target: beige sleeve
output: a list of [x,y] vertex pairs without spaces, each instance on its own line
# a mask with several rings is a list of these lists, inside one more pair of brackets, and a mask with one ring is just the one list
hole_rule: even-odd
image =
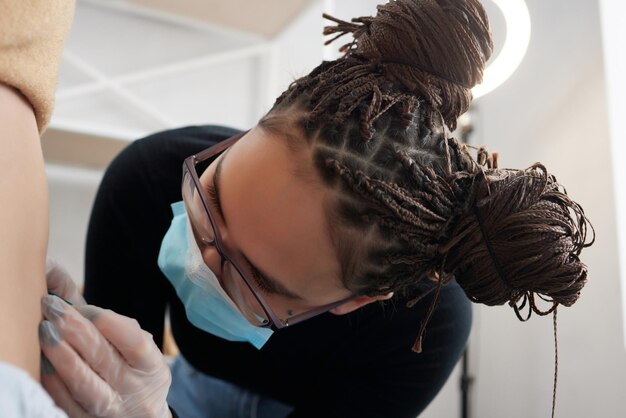
[[35,112],[39,133],[44,131],[49,121],[54,104],[54,98],[62,49],[73,19],[75,4],[75,0],[0,0],[0,81],[16,88],[29,100]]

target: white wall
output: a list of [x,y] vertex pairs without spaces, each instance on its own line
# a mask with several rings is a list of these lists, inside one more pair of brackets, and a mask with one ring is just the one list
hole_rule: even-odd
[[48,254],[64,265],[77,283],[82,286],[83,281],[84,253],[87,225],[96,191],[102,176],[100,171],[46,164],[49,192],[50,226]]
[[[623,45],[626,38],[626,27],[623,22],[626,17],[626,3],[618,0],[600,0],[601,10],[605,69],[609,110],[609,115],[613,169],[614,187],[617,213],[623,213],[626,209],[626,132],[623,128],[623,116],[626,112],[626,80],[623,76],[626,72],[626,50]],[[626,219],[618,218],[617,223],[618,251],[620,263],[620,275],[622,283],[622,306],[626,306]],[[626,309],[623,309],[623,318],[626,323]]]
[[[570,195],[584,207],[597,232],[596,245],[582,252],[582,258],[589,266],[588,285],[584,288],[580,299],[573,307],[560,309],[558,325],[559,347],[559,382],[557,394],[557,414],[563,417],[624,417],[623,395],[626,384],[626,354],[622,340],[622,322],[617,258],[612,176],[598,3],[590,0],[528,0],[533,24],[533,33],[528,54],[517,73],[495,92],[478,101],[478,140],[501,152],[501,166],[524,167],[541,160],[566,187]],[[529,323],[519,323],[510,308],[482,308],[478,310],[480,318],[472,344],[476,350],[473,363],[477,378],[475,393],[475,417],[508,417],[549,416],[552,388],[553,361],[552,326],[550,318],[533,317]]]

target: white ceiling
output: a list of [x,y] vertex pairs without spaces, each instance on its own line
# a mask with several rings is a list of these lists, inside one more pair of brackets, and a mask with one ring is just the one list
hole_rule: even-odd
[[64,51],[57,94],[57,102],[51,125],[54,128],[130,140],[155,131],[181,125],[214,121],[239,126],[247,126],[259,110],[251,98],[265,94],[264,87],[267,83],[271,42],[257,35],[135,6],[129,3],[92,0],[80,0],[77,5],[74,23]]
[[190,18],[197,19],[224,26],[265,36],[274,36],[279,33],[300,13],[311,4],[312,0],[220,0],[127,0],[131,3]]

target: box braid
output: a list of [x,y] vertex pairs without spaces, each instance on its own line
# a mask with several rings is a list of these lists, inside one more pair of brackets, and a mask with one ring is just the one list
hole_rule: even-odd
[[[455,278],[472,301],[492,305],[510,304],[520,320],[527,320],[533,311],[540,315],[554,314],[556,343],[556,305],[572,306],[586,282],[587,268],[579,259],[580,251],[594,242],[587,242],[587,229],[593,230],[580,205],[569,198],[565,190],[540,162],[522,170],[497,168],[497,156],[481,148],[473,159],[467,146],[447,136],[471,102],[471,88],[480,82],[493,47],[486,14],[478,0],[397,0],[378,6],[378,15],[344,21],[325,15],[337,25],[325,28],[324,34],[336,34],[335,39],[351,32],[354,40],[342,47],[343,57],[323,63],[308,75],[293,82],[258,125],[265,130],[290,138],[290,142],[305,142],[317,174],[335,196],[327,207],[331,235],[342,266],[343,284],[357,294],[378,295],[392,291],[410,294],[416,283],[427,277],[437,280],[429,313],[422,323],[413,350],[420,353],[424,330],[433,312],[442,285]],[[545,312],[537,306],[536,296],[552,304]],[[556,365],[552,408],[554,413],[556,382]],[[424,295],[413,295],[409,307]],[[527,306],[529,310],[525,317],[520,312]]]

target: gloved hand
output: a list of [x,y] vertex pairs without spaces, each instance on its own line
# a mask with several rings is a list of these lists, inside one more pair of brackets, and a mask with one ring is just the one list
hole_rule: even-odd
[[75,0],[0,0],[0,81],[19,90],[29,101],[34,109],[40,134],[45,130],[51,115],[54,103],[54,97],[62,48],[70,28],[74,13]]
[[46,274],[47,290],[76,306],[86,305],[86,302],[75,283],[65,268],[59,264],[52,257],[47,257],[46,262]]
[[90,305],[72,307],[57,296],[47,295],[42,300],[42,311],[46,319],[40,323],[39,331],[41,348],[45,356],[42,360],[42,384],[57,404],[72,418],[100,417],[123,418],[163,418],[171,416],[165,399],[171,382],[171,374],[163,356],[149,333],[141,329],[136,320]]

